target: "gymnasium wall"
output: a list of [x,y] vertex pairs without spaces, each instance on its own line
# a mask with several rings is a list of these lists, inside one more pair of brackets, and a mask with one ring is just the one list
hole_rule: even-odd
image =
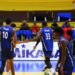
[[15,10],[13,11],[20,11],[18,10],[24,11],[22,10],[27,11],[35,11],[33,10],[37,11],[38,9],[38,11],[43,10],[72,10],[73,8],[73,6],[72,1],[74,0],[0,0],[0,10],[9,11],[7,10],[11,11]]
[[[16,29],[19,29],[22,23],[23,22],[15,22],[16,26]],[[31,27],[33,26],[33,22],[27,22],[28,26]],[[70,25],[73,27],[75,27],[75,22],[70,22]],[[42,23],[40,22],[36,24],[41,28],[42,27]],[[59,26],[63,26],[61,25],[65,22],[58,22],[57,23]],[[50,27],[52,23],[53,22],[48,22],[48,26]],[[5,22],[2,24],[6,25]]]

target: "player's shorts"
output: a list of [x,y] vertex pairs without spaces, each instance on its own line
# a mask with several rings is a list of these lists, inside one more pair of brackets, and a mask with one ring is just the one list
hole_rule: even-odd
[[51,57],[52,55],[52,51],[44,51],[44,55],[48,57]]
[[12,59],[14,56],[14,49],[11,50],[10,48],[2,48],[1,53],[1,59]]
[[64,75],[72,75],[73,67],[68,67],[70,68],[65,67],[67,68],[64,68]]
[[[64,75],[72,75],[73,68],[72,63],[71,65],[67,65],[69,66],[64,65]],[[59,75],[61,74],[60,71],[60,66],[58,69]]]

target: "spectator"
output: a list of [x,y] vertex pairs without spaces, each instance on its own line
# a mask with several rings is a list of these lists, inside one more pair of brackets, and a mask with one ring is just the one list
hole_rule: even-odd
[[11,24],[11,27],[16,28],[16,25],[13,21]]
[[51,26],[52,30],[53,29],[56,27],[58,27],[58,25],[56,21],[54,20],[52,25]]
[[27,23],[26,24],[26,20],[25,19],[22,23],[21,28],[20,26],[20,30],[28,30],[28,28],[30,31],[30,28],[29,28]]
[[69,23],[69,21],[66,21],[62,26],[65,39],[66,38],[70,41],[72,38],[72,29]]
[[41,29],[40,28],[36,23],[36,21],[35,21],[32,27],[33,36],[36,36],[37,32]]
[[22,40],[29,39],[32,37],[32,32],[28,26],[28,23],[27,25],[26,20],[24,20],[19,31],[20,35]]
[[64,24],[63,23],[62,28],[67,27],[71,27],[69,21],[67,19]]

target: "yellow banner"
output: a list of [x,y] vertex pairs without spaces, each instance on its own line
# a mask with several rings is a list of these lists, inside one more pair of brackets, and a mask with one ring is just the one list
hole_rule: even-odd
[[74,0],[0,0],[0,1],[7,2],[70,2]]
[[50,10],[72,10],[73,8],[72,0],[0,0],[0,10],[10,11],[14,11],[12,10],[17,11],[40,11],[43,10],[41,11],[45,10],[49,11]]

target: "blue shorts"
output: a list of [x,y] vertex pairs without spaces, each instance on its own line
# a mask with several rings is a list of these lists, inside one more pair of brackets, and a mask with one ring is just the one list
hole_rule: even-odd
[[14,49],[11,50],[10,48],[2,48],[1,53],[1,59],[12,59],[14,56]]
[[[74,66],[70,65],[68,66],[64,65],[64,75],[72,75],[73,67]],[[61,75],[60,71],[60,67],[59,66],[58,71],[59,75]]]
[[52,51],[43,51],[45,56],[50,57],[52,56]]

